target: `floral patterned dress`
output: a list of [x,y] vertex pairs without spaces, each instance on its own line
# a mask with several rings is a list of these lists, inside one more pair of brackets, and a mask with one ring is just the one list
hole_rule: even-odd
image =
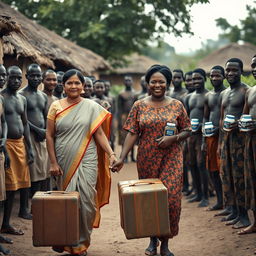
[[159,178],[168,189],[169,213],[171,234],[170,238],[178,234],[181,208],[182,187],[183,177],[183,158],[181,143],[173,143],[170,147],[163,149],[158,146],[156,139],[163,136],[165,127],[167,122],[175,123],[179,133],[180,132],[186,130],[191,130],[190,122],[185,109],[180,101],[173,99],[168,105],[161,107],[154,107],[147,104],[144,99],[134,102],[134,104],[124,125],[124,129],[132,133],[137,133],[139,136],[139,140],[137,160],[137,166],[139,179],[152,178]]

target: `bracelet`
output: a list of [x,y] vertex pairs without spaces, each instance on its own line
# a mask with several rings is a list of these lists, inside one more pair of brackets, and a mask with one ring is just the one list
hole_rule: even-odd
[[180,137],[178,136],[180,135],[176,135],[176,141],[177,143]]
[[109,154],[109,158],[113,155],[117,156],[116,155],[113,151],[113,153]]

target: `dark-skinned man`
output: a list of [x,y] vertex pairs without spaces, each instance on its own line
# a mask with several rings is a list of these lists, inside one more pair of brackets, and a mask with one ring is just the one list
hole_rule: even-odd
[[[184,88],[182,86],[183,80],[184,82],[183,71],[180,69],[174,69],[173,72],[172,82],[174,90],[169,94],[169,96],[178,100],[185,104],[185,98],[188,93],[188,91]],[[185,193],[188,193],[189,189],[188,174],[188,167],[186,159],[186,157],[188,153],[187,147],[187,143],[185,140],[183,144],[182,142],[183,150],[183,190],[181,190]]]
[[[219,141],[219,145],[221,157],[221,174],[223,187],[224,202],[225,206],[231,206],[231,213],[223,218],[222,221],[227,221],[225,225],[233,225],[233,228],[241,228],[250,225],[247,211],[245,208],[245,191],[244,168],[244,158],[245,134],[238,129],[238,121],[242,115],[245,102],[245,95],[249,87],[241,82],[241,77],[243,70],[243,63],[240,59],[232,58],[227,61],[225,67],[225,75],[226,79],[230,85],[230,87],[222,92],[220,96],[221,102],[221,106],[220,127],[224,128],[223,133],[223,137]],[[234,122],[227,122],[232,115],[234,118]]]
[[198,120],[198,124],[196,128],[192,130],[192,135],[189,140],[189,145],[190,163],[191,173],[193,177],[193,181],[195,186],[196,192],[195,196],[188,201],[193,202],[200,201],[198,207],[205,207],[209,205],[208,196],[208,174],[206,168],[206,163],[205,154],[201,151],[202,137],[202,125],[204,114],[204,109],[205,95],[209,91],[205,89],[206,74],[203,69],[198,68],[194,70],[192,75],[193,85],[195,87],[195,91],[192,93],[187,102],[187,107],[189,116],[191,120],[196,119]]
[[[194,183],[192,182],[193,184],[191,188],[189,190],[189,182],[188,173],[190,169],[190,164],[189,155],[188,144],[189,138],[184,141],[183,153],[184,151],[183,158],[184,166],[187,166],[184,168],[183,177],[183,190],[188,199],[192,198],[194,195],[195,194],[191,194],[195,188]],[[187,103],[191,95],[195,90],[192,79],[192,71],[189,71],[185,73],[184,78],[184,83],[187,90],[187,93],[184,100],[184,104],[186,109],[187,109]]]
[[225,76],[225,72],[223,67],[219,66],[213,66],[210,71],[210,80],[213,87],[213,90],[207,93],[205,97],[204,110],[204,124],[207,122],[212,122],[213,128],[211,132],[211,129],[208,135],[206,132],[204,134],[202,148],[206,153],[206,167],[209,172],[214,188],[216,192],[217,199],[217,203],[207,210],[218,210],[223,208],[222,184],[219,172],[220,168],[220,161],[219,156],[217,153],[219,137],[220,129],[219,131],[220,109],[220,93],[226,89],[223,83]]
[[84,77],[85,81],[84,88],[84,94],[83,92],[82,97],[90,99],[92,99],[93,89],[94,91],[93,87],[93,83],[92,80],[88,77]]
[[[7,136],[7,127],[5,119],[4,111],[3,98],[4,97],[0,96],[0,145],[0,201],[4,201],[6,198],[5,178],[4,157],[4,153],[5,148],[4,148]],[[4,86],[6,82],[7,77],[7,73],[5,68],[1,63],[0,66],[0,88],[1,90]],[[0,236],[0,243],[8,243],[10,244],[14,242],[10,239],[1,235]],[[10,250],[7,249],[0,245],[0,253],[9,254]]]
[[21,95],[17,92],[22,83],[22,73],[19,67],[15,66],[8,67],[7,87],[1,93],[4,99],[4,108],[6,121],[8,129],[6,145],[6,171],[5,176],[6,196],[6,200],[4,204],[4,213],[1,232],[16,235],[22,235],[25,233],[21,230],[19,230],[10,225],[10,221],[15,193],[18,190],[20,190],[20,207],[19,216],[26,219],[31,219],[31,214],[29,214],[27,209],[28,203],[30,180],[29,166],[33,161],[34,156],[30,138],[30,134],[26,111],[27,105],[26,98]]
[[31,196],[33,196],[36,191],[44,191],[47,186],[47,179],[50,176],[48,167],[48,156],[46,146],[46,142],[45,138],[46,134],[46,124],[47,108],[48,104],[47,95],[38,89],[38,87],[42,81],[42,74],[40,66],[36,64],[30,64],[27,69],[26,77],[28,81],[28,85],[20,90],[19,93],[24,96],[27,100],[27,113],[28,121],[30,129],[32,145],[35,155],[34,163],[30,165],[31,189]]
[[[243,113],[251,115],[252,121],[247,123],[246,128],[249,130],[246,132],[245,147],[245,158],[244,165],[245,181],[246,209],[248,210],[252,210],[253,214],[253,219],[250,226],[246,228],[241,230],[238,234],[242,235],[256,232],[256,86],[254,86],[248,90],[246,94],[245,103]],[[252,73],[256,81],[256,55],[252,57],[251,65]]]
[[[126,120],[129,113],[136,99],[135,93],[133,89],[133,80],[131,76],[127,75],[124,77],[124,81],[125,89],[118,96],[117,105],[118,107],[117,112],[118,110],[117,116],[118,114],[118,123],[119,141],[119,145],[123,145],[127,132],[123,130],[122,126]],[[131,151],[131,159],[134,163],[135,162],[134,151],[134,146]]]
[[52,70],[48,70],[44,72],[42,78],[43,78],[42,80],[44,87],[43,91],[47,96],[48,101],[47,108],[47,112],[48,112],[50,105],[55,101],[59,99],[57,97],[53,95],[55,89],[57,85],[57,77],[56,73]]
[[136,94],[135,99],[135,100],[139,100],[144,98],[148,96],[147,84],[145,80],[145,76],[142,76],[140,82],[141,87],[141,91],[140,92]]
[[64,90],[63,85],[62,79],[63,79],[64,72],[63,71],[59,71],[56,73],[57,77],[57,84],[54,90],[53,95],[59,99],[60,99],[64,98],[63,91]]

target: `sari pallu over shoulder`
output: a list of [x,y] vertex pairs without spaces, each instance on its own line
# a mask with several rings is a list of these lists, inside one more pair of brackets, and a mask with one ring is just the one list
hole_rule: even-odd
[[[73,176],[77,170],[85,154],[93,135],[97,129],[101,126],[107,137],[109,138],[112,117],[110,113],[94,101],[87,99],[83,99],[83,100],[64,109],[60,112],[56,114],[55,119],[56,134],[55,143],[55,150],[59,163],[63,170],[63,190],[66,190]],[[98,227],[100,220],[100,213],[99,211],[102,206],[109,203],[111,179],[109,168],[109,160],[102,148],[97,144],[98,164],[98,174],[96,187],[97,193],[96,203],[97,207],[97,211],[94,223],[94,227]]]

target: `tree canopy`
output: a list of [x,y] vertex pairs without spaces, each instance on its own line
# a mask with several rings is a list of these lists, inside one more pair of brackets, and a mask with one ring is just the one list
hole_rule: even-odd
[[190,24],[191,20],[190,11],[191,6],[197,3],[207,3],[209,0],[107,0],[2,0],[6,3],[9,4],[31,19],[83,47],[90,49],[104,57],[113,65],[117,65],[123,62],[123,56],[127,55],[133,52],[138,52],[147,45],[148,41],[160,40],[164,33],[173,33],[177,36],[181,36],[184,33],[192,33],[190,30]]
[[217,25],[218,26],[223,30],[223,34],[221,35],[223,38],[227,38],[230,42],[237,42],[240,40],[242,41],[251,43],[256,45],[256,36],[255,38],[256,30],[256,8],[247,5],[247,10],[248,14],[246,18],[242,20],[240,20],[240,25],[232,25],[228,23],[226,19],[222,18],[218,18],[216,21]]

